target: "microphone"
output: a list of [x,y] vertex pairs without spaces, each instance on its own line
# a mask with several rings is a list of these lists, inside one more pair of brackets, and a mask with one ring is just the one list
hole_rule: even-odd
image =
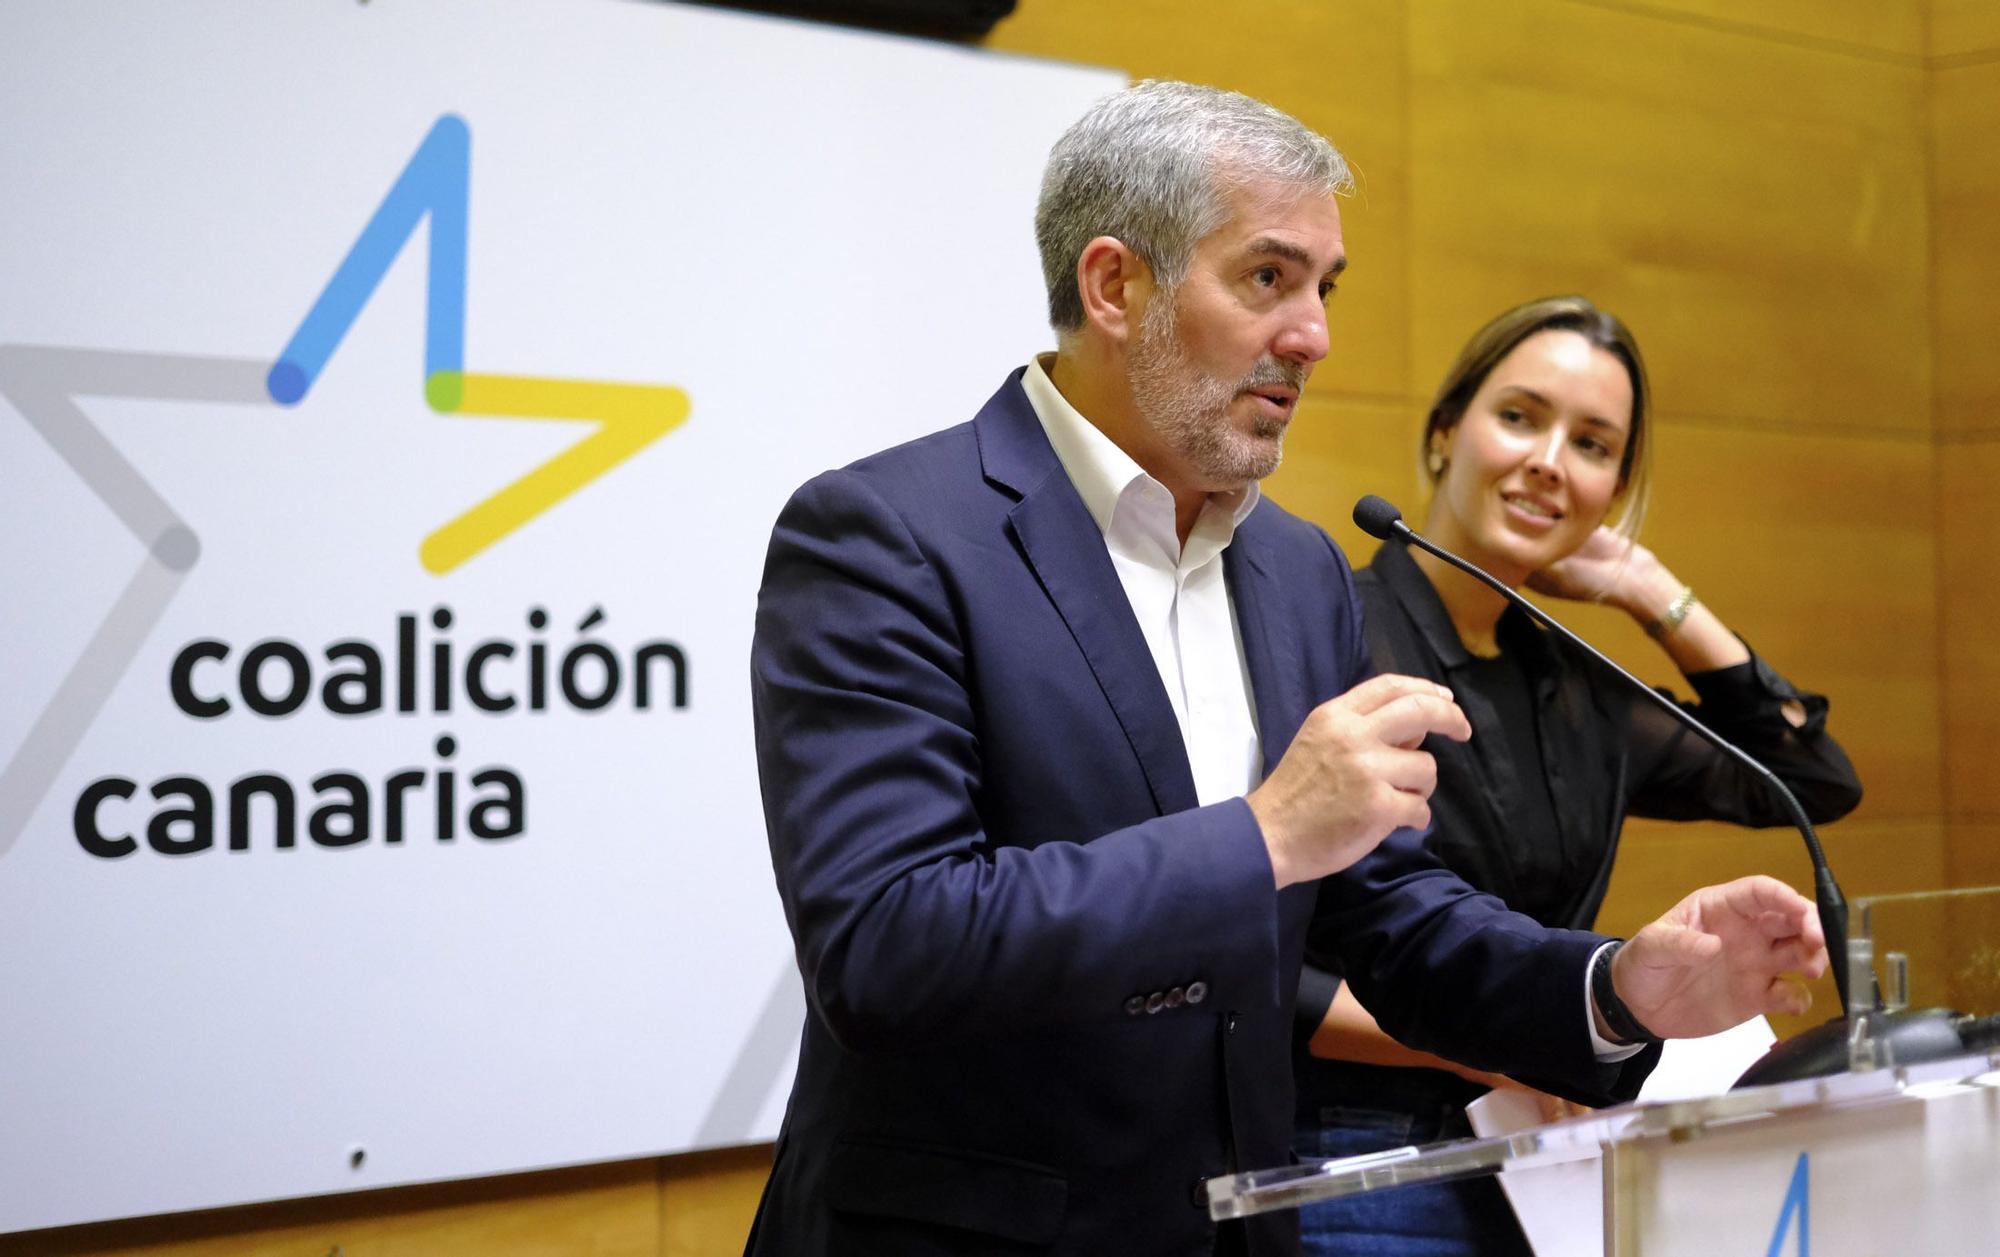
[[[1632,689],[1763,780],[1773,791],[1804,838],[1813,870],[1816,904],[1834,974],[1842,1016],[1776,1045],[1738,1080],[1736,1087],[1761,1085],[1846,1071],[1848,1067],[1849,1019],[1853,1015],[1847,959],[1848,909],[1812,824],[1795,795],[1772,771],[1720,736],[1680,706],[1628,672],[1497,578],[1423,537],[1405,523],[1398,508],[1378,496],[1368,494],[1355,503],[1352,519],[1363,531],[1380,540],[1401,538],[1495,590],[1534,620],[1628,683]],[[1886,1043],[1892,1064],[1942,1058],[1971,1048],[1958,1029],[1967,1019],[1946,1010],[1933,1009],[1904,1014],[1866,1014],[1877,1021],[1877,1039]]]
[[1367,534],[1379,540],[1388,540],[1397,527],[1414,538],[1416,534],[1403,523],[1400,510],[1377,495],[1366,495],[1357,501],[1353,509],[1353,521]]

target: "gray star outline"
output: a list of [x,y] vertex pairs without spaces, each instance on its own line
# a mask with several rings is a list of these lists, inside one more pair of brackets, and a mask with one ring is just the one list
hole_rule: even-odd
[[138,540],[144,551],[128,582],[29,729],[19,749],[0,772],[0,857],[14,845],[200,556],[200,541],[190,526],[139,473],[76,402],[81,396],[273,407],[265,386],[266,360],[127,352],[65,346],[0,344],[0,393]]

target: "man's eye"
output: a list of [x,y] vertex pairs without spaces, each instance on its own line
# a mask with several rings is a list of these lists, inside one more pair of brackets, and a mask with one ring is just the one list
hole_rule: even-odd
[[1255,281],[1261,286],[1269,287],[1274,286],[1279,282],[1280,274],[1276,267],[1261,267],[1254,274]]
[[1323,281],[1319,287],[1320,300],[1324,303],[1333,297],[1337,290],[1336,284],[1330,281]]

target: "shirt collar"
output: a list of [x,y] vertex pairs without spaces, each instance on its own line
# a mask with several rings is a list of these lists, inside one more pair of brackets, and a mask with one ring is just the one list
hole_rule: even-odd
[[[1163,494],[1166,489],[1102,431],[1077,411],[1054,385],[1046,371],[1056,355],[1040,355],[1026,366],[1021,385],[1059,460],[1101,532],[1109,532],[1119,501],[1137,486],[1156,485]],[[1254,481],[1238,492],[1211,494],[1199,528],[1208,523],[1212,513],[1219,509],[1228,521],[1223,544],[1260,501],[1261,489]]]
[[[1459,668],[1473,661],[1435,588],[1411,554],[1406,543],[1398,538],[1383,542],[1368,566],[1391,592],[1434,653],[1447,668]],[[1495,631],[1503,650],[1516,652],[1532,665],[1546,664],[1552,649],[1545,633],[1512,604],[1504,610]]]

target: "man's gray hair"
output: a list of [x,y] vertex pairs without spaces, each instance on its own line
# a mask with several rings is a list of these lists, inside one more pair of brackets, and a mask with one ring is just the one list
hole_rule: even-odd
[[1058,334],[1081,328],[1085,318],[1076,280],[1076,264],[1089,240],[1111,235],[1135,251],[1169,293],[1184,279],[1196,243],[1226,222],[1228,191],[1244,182],[1267,181],[1298,186],[1301,192],[1330,196],[1349,192],[1354,184],[1345,159],[1329,141],[1285,113],[1243,94],[1187,83],[1149,79],[1100,100],[1060,138],[1052,149],[1040,192],[1035,227],[1048,293],[1050,320]]

